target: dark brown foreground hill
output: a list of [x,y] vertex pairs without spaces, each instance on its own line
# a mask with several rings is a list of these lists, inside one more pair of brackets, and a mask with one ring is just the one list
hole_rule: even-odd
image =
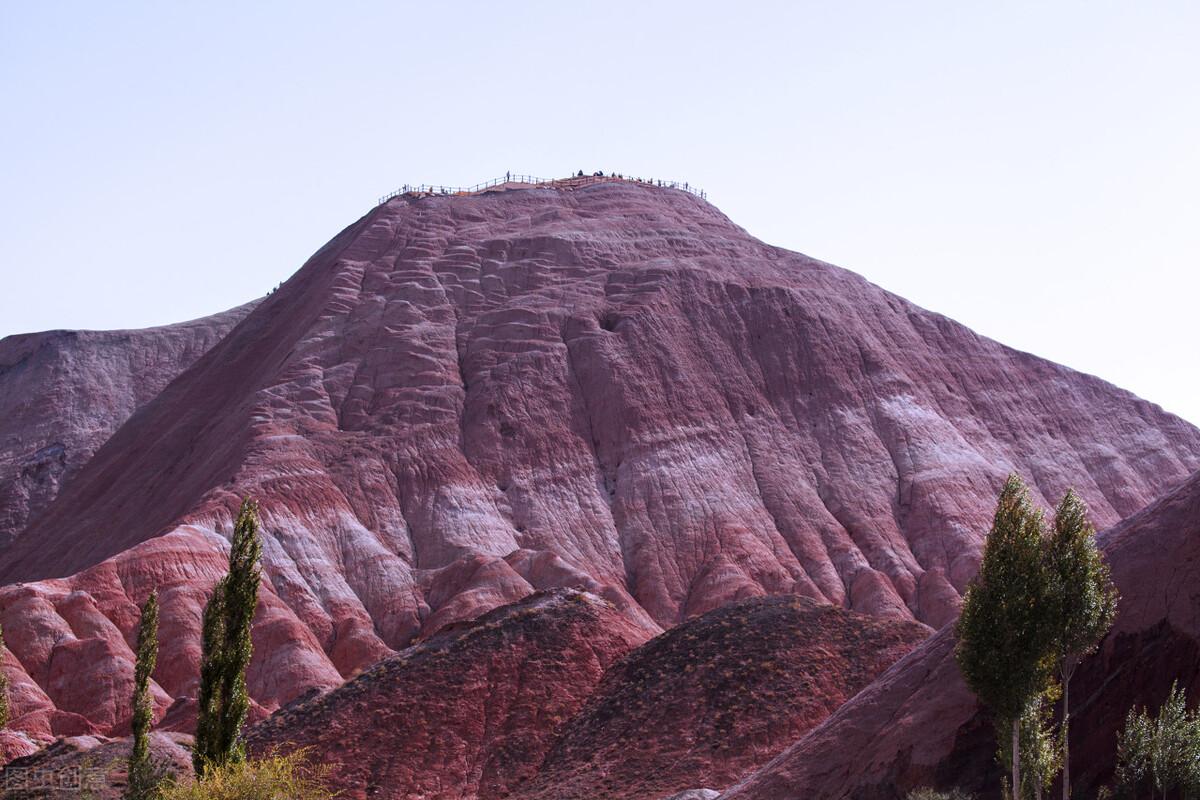
[[917,623],[875,618],[793,596],[739,601],[679,625],[630,653],[610,669],[580,713],[567,722],[532,783],[516,794],[523,800],[654,800],[691,787],[722,788],[769,759],[819,723],[876,676],[930,635],[929,629]]
[[577,713],[603,675],[606,668],[649,636],[607,602],[585,592],[563,590],[534,596],[448,630],[383,661],[330,693],[289,705],[250,731],[252,750],[310,748],[313,758],[335,767],[333,784],[347,798],[441,798],[445,800],[502,798],[535,774],[561,726]]

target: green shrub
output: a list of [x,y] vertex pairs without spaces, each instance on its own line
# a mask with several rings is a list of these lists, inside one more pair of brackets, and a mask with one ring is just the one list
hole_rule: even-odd
[[973,800],[972,796],[956,788],[948,791],[938,791],[931,788],[921,788],[909,792],[906,796],[906,800]]
[[1118,737],[1118,762],[1115,776],[1117,797],[1139,797],[1148,789],[1156,796],[1169,794],[1178,789],[1184,797],[1193,797],[1200,793],[1200,711],[1188,711],[1184,692],[1174,683],[1167,698],[1155,717],[1141,709],[1130,709],[1125,725]]
[[176,784],[163,789],[160,800],[329,800],[336,795],[325,787],[330,768],[309,766],[305,751],[301,750],[285,755],[272,755],[260,759],[237,762],[233,761],[209,768],[202,780]]

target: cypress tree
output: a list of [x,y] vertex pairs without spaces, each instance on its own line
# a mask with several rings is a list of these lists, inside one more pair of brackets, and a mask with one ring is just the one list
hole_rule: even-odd
[[204,611],[202,629],[202,653],[198,694],[198,716],[193,755],[193,765],[197,776],[203,775],[207,764],[218,761],[219,755],[219,723],[221,715],[220,690],[220,676],[223,663],[223,649],[225,633],[225,606],[227,575],[218,581]]
[[1011,786],[1015,798],[1022,788],[1020,769],[1020,723],[1047,686],[1053,666],[1054,633],[1051,588],[1043,551],[1045,537],[1042,513],[1034,507],[1025,484],[1015,474],[1009,476],[1002,491],[985,547],[979,572],[968,587],[957,629],[956,659],[965,680],[981,701],[995,712],[1001,731],[1010,728],[1012,761]]
[[252,655],[251,629],[261,577],[259,567],[261,554],[257,505],[247,498],[242,504],[235,522],[229,560],[229,572],[215,587],[204,614],[202,637],[201,677],[196,741],[192,762],[198,776],[203,776],[210,767],[243,761],[245,753],[242,731],[250,705],[245,679],[245,672]]
[[1087,507],[1072,489],[1063,498],[1056,511],[1053,530],[1047,549],[1049,568],[1054,585],[1054,600],[1056,628],[1056,656],[1062,684],[1062,730],[1063,800],[1070,799],[1069,738],[1069,682],[1082,657],[1093,651],[1112,625],[1118,597],[1109,575],[1109,570],[1096,545],[1094,529],[1087,519]]
[[[8,682],[6,673],[0,668],[0,728],[6,727],[8,723],[10,714],[8,696]],[[0,628],[0,664],[2,664],[5,648],[2,628]]]
[[149,744],[149,733],[153,718],[153,706],[150,694],[149,683],[157,661],[158,604],[156,590],[150,594],[141,612],[137,643],[132,722],[133,744],[128,763],[128,776],[125,796],[126,800],[151,800],[156,796],[160,775],[151,758]]

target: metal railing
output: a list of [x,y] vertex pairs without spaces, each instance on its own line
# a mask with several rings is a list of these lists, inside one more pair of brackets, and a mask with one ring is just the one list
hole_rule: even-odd
[[686,182],[632,177],[619,174],[599,175],[580,175],[556,179],[547,179],[529,175],[510,174],[468,187],[426,184],[414,185],[406,184],[394,191],[379,198],[378,204],[383,204],[396,197],[404,195],[423,196],[437,195],[448,196],[465,196],[481,193],[505,184],[522,184],[534,188],[544,187],[548,188],[571,189],[603,182],[621,182],[682,190],[707,201],[706,192]]

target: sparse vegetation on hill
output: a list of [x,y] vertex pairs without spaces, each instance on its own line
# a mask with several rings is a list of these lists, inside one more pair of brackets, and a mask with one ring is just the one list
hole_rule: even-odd
[[907,794],[905,800],[973,800],[973,796],[956,789],[952,789],[948,791],[939,791],[929,788],[922,788],[911,791]]
[[[0,669],[0,728],[6,727],[8,723],[10,713],[8,699],[8,680],[6,675],[2,669]],[[0,663],[2,663],[5,650],[2,627],[0,630]]]
[[168,786],[161,795],[161,800],[329,800],[335,796],[324,784],[330,770],[323,766],[313,766],[308,762],[305,751],[299,750],[286,755],[274,755],[247,761],[232,761],[208,768],[202,780]]

